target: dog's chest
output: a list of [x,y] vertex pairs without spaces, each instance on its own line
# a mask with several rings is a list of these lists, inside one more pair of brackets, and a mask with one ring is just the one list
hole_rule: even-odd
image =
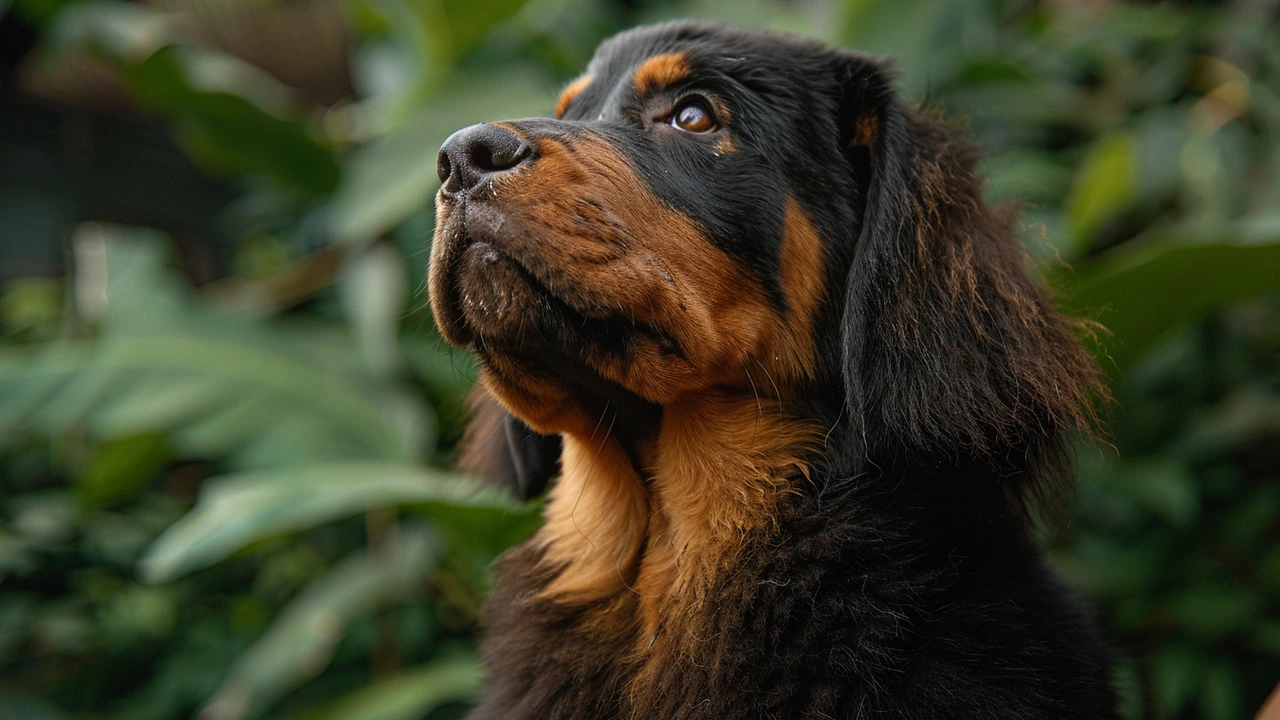
[[[501,579],[490,602],[491,622],[483,648],[491,677],[489,693],[471,720],[541,718],[592,719],[669,718],[718,718],[734,695],[744,699],[759,686],[740,677],[734,668],[755,664],[751,658],[758,654],[757,642],[744,633],[743,594],[716,584],[695,604],[668,600],[654,604],[633,590],[587,606],[572,608],[537,598],[534,553],[523,550],[504,560]],[[657,626],[652,628],[656,608]]]

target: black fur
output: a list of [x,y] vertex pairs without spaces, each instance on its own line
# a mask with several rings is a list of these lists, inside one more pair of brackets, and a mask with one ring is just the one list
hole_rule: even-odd
[[[798,476],[767,525],[752,532],[708,585],[695,620],[675,629],[662,624],[647,645],[638,642],[641,597],[633,591],[580,604],[539,595],[557,571],[540,563],[543,547],[533,543],[510,551],[499,564],[483,651],[492,677],[475,718],[605,719],[1116,718],[1108,654],[1086,606],[1048,570],[1032,536],[1030,516],[1044,491],[1065,477],[1063,435],[1092,425],[1090,403],[1103,393],[1097,371],[1077,339],[1078,325],[1056,313],[1027,270],[1027,258],[1013,237],[1013,214],[985,206],[970,149],[941,121],[896,99],[886,61],[797,38],[696,23],[640,28],[604,43],[589,68],[595,79],[558,120],[520,121],[525,136],[600,137],[622,152],[656,197],[705,229],[708,240],[748,268],[775,304],[785,311],[779,260],[786,197],[799,201],[824,242],[827,295],[813,326],[817,365],[811,378],[778,392],[790,413],[828,428],[807,478]],[[646,101],[630,92],[627,78],[642,61],[662,53],[681,53],[694,72],[668,93],[714,92],[731,108],[735,153],[711,157],[707,137],[660,137],[646,128]],[[553,441],[505,419],[511,471],[523,496],[538,490],[551,474]],[[609,397],[601,416],[640,418],[628,434],[643,439],[643,427],[661,424],[662,408],[621,388],[599,391],[593,382],[571,382],[591,398]],[[628,449],[642,475],[643,441]]]

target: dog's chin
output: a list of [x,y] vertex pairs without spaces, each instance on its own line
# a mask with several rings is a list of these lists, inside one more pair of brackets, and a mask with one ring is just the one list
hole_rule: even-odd
[[488,345],[512,345],[538,341],[545,314],[551,310],[546,294],[520,265],[489,242],[479,241],[470,244],[459,259],[454,272],[454,284],[459,315],[455,335],[470,344],[481,341]]
[[602,321],[590,320],[556,295],[523,265],[501,249],[499,242],[477,238],[468,242],[456,261],[450,282],[457,314],[446,337],[450,342],[473,346],[482,356],[499,354],[530,364],[540,371],[558,376],[566,363],[590,367],[589,357],[598,343],[594,335]]

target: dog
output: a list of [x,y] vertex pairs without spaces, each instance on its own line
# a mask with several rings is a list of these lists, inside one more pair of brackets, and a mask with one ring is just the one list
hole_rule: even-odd
[[1033,517],[1070,482],[1063,436],[1093,428],[1106,389],[1081,340],[1089,325],[1056,312],[1015,236],[1016,211],[990,207],[983,199],[972,148],[944,119],[897,98],[888,61],[789,35],[682,21],[627,31],[602,43],[586,70],[560,97],[553,117],[478,124],[452,134],[438,154],[439,194],[429,276],[430,306],[443,339],[478,355],[481,393],[461,464],[475,473],[505,478],[525,498],[539,494],[553,476],[540,531],[498,561],[482,651],[490,678],[471,719],[1116,718],[1108,652],[1088,609],[1047,567],[1033,537]]

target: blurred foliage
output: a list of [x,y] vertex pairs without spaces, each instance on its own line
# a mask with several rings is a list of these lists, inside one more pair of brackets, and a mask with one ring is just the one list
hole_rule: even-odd
[[726,0],[315,1],[347,27],[348,97],[324,104],[191,29],[208,9],[290,7],[278,0],[209,3],[16,0],[10,10],[38,28],[36,70],[87,56],[117,77],[139,112],[159,119],[204,172],[236,182],[242,197],[224,213],[225,232],[235,240],[230,277],[195,290],[176,268],[169,240],[154,230],[88,222],[72,232],[68,276],[9,282],[0,299],[0,717],[45,718],[378,720],[458,717],[479,680],[473,641],[488,563],[537,524],[537,513],[445,472],[471,365],[434,335],[421,291],[432,219],[435,148],[454,129],[474,121],[547,112],[557,88],[578,71],[602,36],[636,23],[689,15],[805,32],[842,45],[897,55],[904,90],[965,120],[984,148],[991,196],[1025,203],[1025,237],[1070,305],[1110,328],[1097,344],[1116,396],[1107,442],[1080,444],[1082,486],[1074,519],[1048,534],[1055,563],[1098,604],[1122,659],[1117,678],[1128,718],[1246,719],[1280,678],[1280,76],[1280,20],[1275,2],[1078,3],[1055,0],[839,0],[830,4]]

